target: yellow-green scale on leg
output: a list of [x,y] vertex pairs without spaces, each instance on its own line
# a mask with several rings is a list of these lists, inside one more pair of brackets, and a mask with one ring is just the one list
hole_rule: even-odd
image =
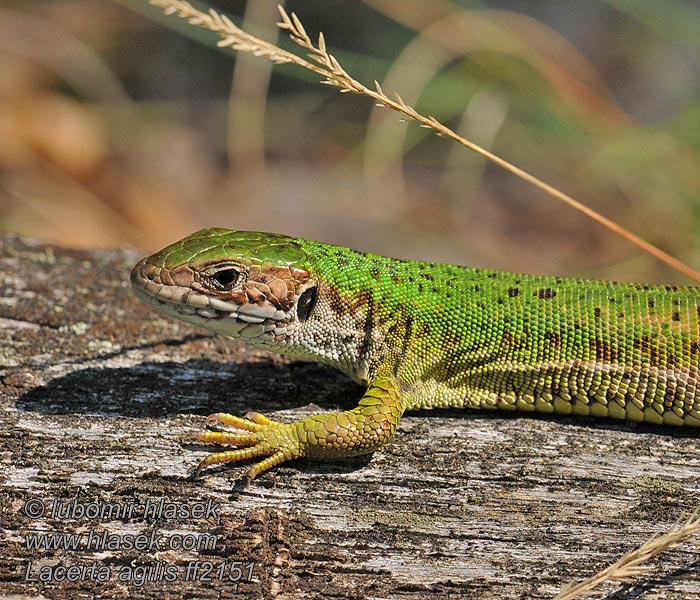
[[207,422],[232,426],[246,432],[242,433],[223,431],[203,431],[187,435],[184,439],[225,445],[232,444],[245,447],[230,451],[211,454],[200,463],[197,473],[207,466],[262,457],[267,457],[249,470],[248,476],[251,480],[264,471],[285,461],[301,457],[326,459],[364,454],[380,448],[392,438],[403,412],[399,386],[392,378],[379,378],[367,391],[354,410],[310,416],[290,424],[276,422],[254,412],[243,419],[226,413],[217,413],[208,417]]

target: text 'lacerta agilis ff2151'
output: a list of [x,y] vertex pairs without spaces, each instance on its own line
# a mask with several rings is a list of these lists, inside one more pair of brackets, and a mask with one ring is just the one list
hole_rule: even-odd
[[238,446],[232,450],[208,455],[197,470],[218,463],[261,458],[248,472],[250,479],[285,461],[301,457],[327,459],[373,452],[392,439],[403,411],[447,407],[550,412],[612,418],[671,425],[700,427],[700,288],[606,282],[515,274],[435,263],[394,259],[285,235],[212,228],[201,230],[140,261],[132,271],[131,282],[138,296],[160,312],[278,353],[333,365],[368,388],[355,409],[316,415],[286,425],[254,413],[242,418],[220,412],[209,417],[208,422],[234,426],[239,432],[206,430],[188,437],[195,440]]

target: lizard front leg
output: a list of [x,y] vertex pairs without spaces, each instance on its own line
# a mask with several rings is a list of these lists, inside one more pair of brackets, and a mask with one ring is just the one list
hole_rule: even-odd
[[380,377],[374,380],[355,408],[348,411],[318,414],[288,424],[273,421],[258,413],[250,413],[244,418],[225,413],[216,413],[208,417],[207,422],[229,425],[242,431],[238,432],[206,430],[187,435],[184,439],[241,447],[232,450],[213,453],[202,459],[195,473],[211,465],[265,457],[249,469],[247,478],[252,479],[272,467],[293,459],[305,457],[326,460],[370,453],[385,445],[393,436],[404,410],[401,395],[401,388],[394,377]]

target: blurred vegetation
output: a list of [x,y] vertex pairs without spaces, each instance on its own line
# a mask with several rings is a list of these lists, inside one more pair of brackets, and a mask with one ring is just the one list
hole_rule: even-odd
[[[632,280],[683,281],[681,276],[566,207],[465,150],[357,97],[323,86],[302,70],[216,49],[215,36],[162,13],[144,0],[5,0],[0,15],[0,228],[76,246],[107,247],[130,245],[151,251],[203,226],[280,231],[388,254],[523,271]],[[554,0],[305,0],[286,2],[285,7],[298,13],[311,36],[323,30],[330,49],[354,77],[368,84],[377,78],[386,92],[398,91],[406,101],[696,267],[700,259],[700,7],[687,0],[595,0],[577,3]],[[276,0],[210,2],[246,29],[270,40],[278,38]],[[291,47],[282,34],[278,43]]]

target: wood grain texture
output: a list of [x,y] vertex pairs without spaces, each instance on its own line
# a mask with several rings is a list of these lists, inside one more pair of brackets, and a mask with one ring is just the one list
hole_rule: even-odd
[[[363,392],[342,375],[324,367],[281,359],[156,315],[131,295],[127,282],[130,267],[140,256],[133,252],[82,252],[8,235],[0,239],[0,531],[3,557],[0,563],[0,593],[52,598],[266,598],[551,599],[565,582],[592,574],[700,505],[700,435],[688,430],[582,419],[443,411],[407,413],[391,446],[371,457],[328,464],[299,461],[279,467],[244,490],[239,480],[245,469],[224,467],[192,480],[191,474],[206,449],[180,444],[179,435],[201,426],[205,415],[222,410],[240,414],[253,410],[281,419],[351,407]],[[690,543],[657,559],[651,575],[629,584],[609,584],[599,598],[700,599],[700,543]],[[165,544],[179,534],[216,534],[216,546],[207,550],[28,550],[26,538],[35,533],[103,534],[105,530],[123,540],[127,534],[160,536]],[[224,561],[255,562],[252,581],[185,581],[185,568],[194,559],[217,566]],[[93,564],[110,568],[108,582],[25,581],[28,564],[34,579],[42,566]],[[52,500],[104,507],[107,502],[137,507],[131,519],[52,518],[48,514]],[[153,518],[137,508],[162,499],[176,505],[200,502],[218,507],[211,518]],[[176,581],[119,581],[132,567],[176,567]],[[29,499],[41,499],[48,510],[44,517],[30,518],[24,512]]]

